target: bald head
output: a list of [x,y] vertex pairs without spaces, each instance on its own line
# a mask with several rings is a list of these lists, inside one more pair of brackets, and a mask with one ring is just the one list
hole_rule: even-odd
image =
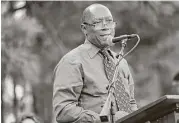
[[111,16],[112,17],[110,10],[105,6],[100,4],[93,4],[89,6],[84,10],[81,21],[81,23],[88,22],[89,22],[89,23],[97,18],[103,18],[101,17]]
[[113,18],[111,13],[109,9],[105,6],[100,4],[92,4],[84,10],[82,18],[81,28],[83,32],[85,35],[86,39],[94,45],[101,49],[105,47],[112,46],[112,38],[114,37],[115,31],[115,23],[113,22]]

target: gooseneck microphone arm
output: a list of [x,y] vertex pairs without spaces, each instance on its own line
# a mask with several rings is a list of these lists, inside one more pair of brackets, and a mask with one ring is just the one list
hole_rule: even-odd
[[109,86],[108,91],[109,92],[114,83],[116,79],[119,68],[119,64],[121,60],[134,50],[136,48],[140,41],[140,39],[139,35],[135,34],[131,34],[134,35],[138,38],[138,39],[136,43],[131,50],[130,50],[125,54],[123,54],[125,48],[127,44],[128,39],[123,39],[122,43],[121,41],[122,46],[121,50],[118,54],[119,58],[118,56],[118,62],[117,60],[115,71],[113,77],[112,82]]
[[[140,41],[140,39],[138,35],[137,34],[133,34],[131,35],[126,35],[118,37],[118,39],[116,38],[113,39],[113,43],[116,43],[120,41],[121,39],[122,41],[122,46],[121,51],[117,54],[119,55],[117,63],[115,67],[115,69],[112,81],[109,86],[108,91],[108,96],[106,101],[100,114],[100,118],[101,122],[108,122],[113,123],[115,122],[114,119],[115,112],[114,114],[113,108],[114,102],[112,101],[112,97],[114,93],[115,88],[114,85],[115,79],[116,81],[117,74],[119,70],[119,64],[122,59],[135,49]],[[126,46],[127,42],[130,38],[134,38],[132,37],[137,37],[138,39],[137,43],[136,43],[132,49],[125,54],[123,52]]]
[[[130,53],[136,48],[140,41],[140,39],[139,35],[135,34],[133,34],[128,36],[130,37],[125,40],[124,38],[121,43],[122,45],[121,51],[117,54],[123,58],[125,57]],[[130,50],[125,54],[123,54],[124,48],[126,47],[127,43],[127,41],[131,39],[132,38],[134,37],[137,37],[137,42],[136,43],[131,50]],[[116,66],[118,65],[117,63]],[[115,39],[115,38],[114,37],[114,39]],[[122,60],[122,59],[121,58],[121,60]],[[120,62],[120,61],[119,60],[119,62]]]

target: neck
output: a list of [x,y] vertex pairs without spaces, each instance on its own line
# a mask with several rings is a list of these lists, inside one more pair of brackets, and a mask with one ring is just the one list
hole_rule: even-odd
[[108,49],[110,48],[110,46],[106,45],[106,46],[98,44],[100,43],[94,42],[92,41],[87,39],[89,42],[98,48],[102,50],[105,49],[103,50]]

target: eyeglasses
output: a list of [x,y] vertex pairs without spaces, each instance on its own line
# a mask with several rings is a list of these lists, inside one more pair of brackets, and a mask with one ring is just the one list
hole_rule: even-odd
[[114,28],[115,27],[117,23],[113,21],[106,21],[106,23],[104,24],[103,21],[97,21],[92,24],[85,22],[83,24],[94,27],[96,29],[101,29],[105,26],[104,25],[106,25],[107,28]]

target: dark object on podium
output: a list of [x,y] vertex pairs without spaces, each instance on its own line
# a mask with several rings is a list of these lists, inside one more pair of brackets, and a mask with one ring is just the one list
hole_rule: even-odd
[[166,95],[162,97],[154,102],[151,103],[145,106],[130,114],[122,118],[115,122],[118,123],[152,123],[179,123],[179,95]]

